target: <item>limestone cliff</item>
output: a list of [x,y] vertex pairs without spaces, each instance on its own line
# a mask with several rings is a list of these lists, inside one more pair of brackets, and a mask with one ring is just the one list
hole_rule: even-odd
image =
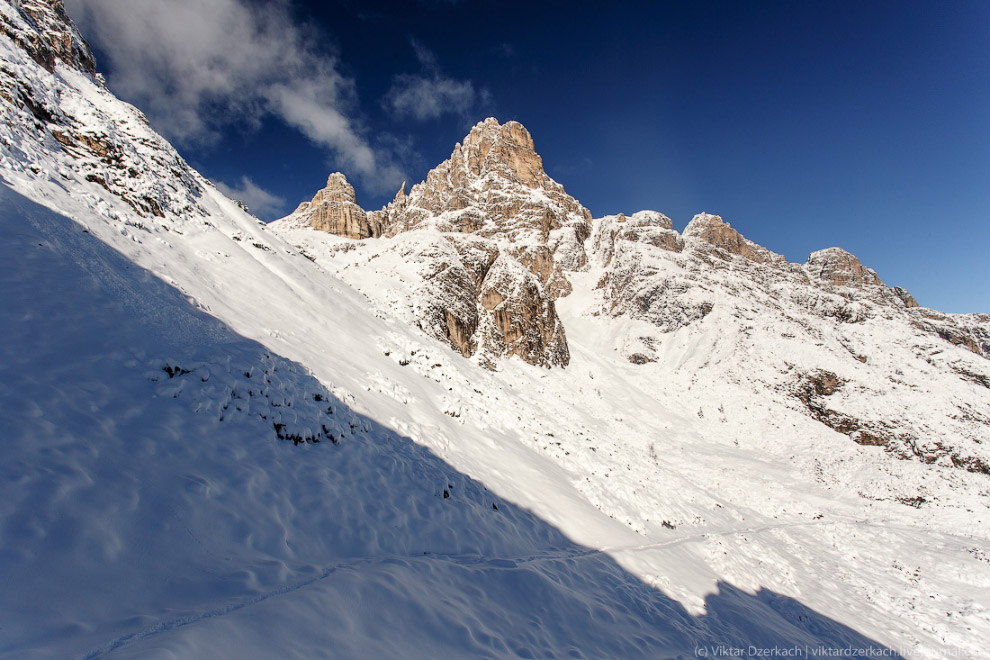
[[475,126],[451,155],[406,194],[404,185],[393,201],[379,211],[366,212],[357,205],[353,189],[339,173],[332,174],[326,188],[284,220],[292,225],[305,225],[345,238],[393,237],[416,231],[422,243],[403,255],[421,266],[422,289],[428,302],[420,308],[418,323],[468,357],[477,354],[489,366],[500,356],[515,355],[532,364],[548,366],[566,365],[570,359],[563,327],[556,313],[554,300],[572,289],[563,271],[583,268],[588,259],[583,245],[590,232],[591,213],[546,174],[529,132],[518,121],[501,124],[491,117]]
[[355,192],[342,173],[337,172],[330,175],[325,188],[316,193],[311,202],[303,202],[293,213],[297,220],[316,229],[340,236],[353,239],[360,239],[381,236],[381,228],[379,224],[369,219],[369,215],[357,204]]
[[814,252],[810,255],[804,266],[810,277],[837,286],[858,286],[873,285],[882,286],[883,283],[876,272],[863,266],[855,256],[840,248],[835,247]]
[[784,257],[769,250],[745,238],[719,216],[706,213],[702,213],[695,216],[684,230],[684,236],[699,239],[716,249],[715,253],[720,255],[729,254],[741,256],[756,263],[779,263],[784,261]]
[[[353,189],[340,172],[331,175],[326,188],[284,221],[294,226],[306,226],[349,239],[416,237],[384,245],[417,271],[415,323],[463,353],[493,367],[499,357],[515,355],[532,364],[552,366],[570,362],[565,333],[554,302],[572,291],[569,273],[601,267],[596,283],[609,316],[628,315],[668,333],[700,322],[723,304],[726,291],[697,284],[709,270],[745,273],[745,286],[734,286],[727,294],[782,300],[818,317],[851,325],[904,310],[911,312],[913,327],[982,356],[990,355],[982,324],[920,308],[907,290],[887,286],[876,273],[840,247],[814,252],[800,265],[748,239],[717,214],[699,213],[680,234],[668,217],[652,210],[592,220],[589,211],[546,174],[530,133],[518,122],[501,123],[491,118],[477,124],[445,160],[406,193],[405,187],[381,210],[366,212],[357,204]],[[655,351],[648,342],[634,352],[636,364],[654,360]],[[670,263],[691,264],[686,273],[671,272]]]

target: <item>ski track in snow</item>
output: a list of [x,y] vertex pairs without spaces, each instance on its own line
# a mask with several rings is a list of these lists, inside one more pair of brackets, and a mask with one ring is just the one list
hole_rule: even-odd
[[757,533],[775,529],[836,524],[854,524],[872,526],[881,526],[867,521],[840,522],[830,521],[810,521],[756,526],[727,530],[714,530],[661,542],[634,546],[623,546],[569,551],[547,552],[523,557],[507,558],[493,558],[467,554],[425,554],[421,556],[390,555],[375,557],[360,558],[339,562],[323,568],[317,577],[284,585],[276,589],[235,604],[184,617],[163,621],[145,630],[116,638],[100,648],[79,656],[80,660],[97,660],[128,644],[206,620],[226,615],[265,601],[297,591],[325,580],[342,570],[359,570],[363,568],[389,562],[445,562],[461,566],[482,567],[486,570],[514,570],[526,565],[576,560],[603,555],[612,557],[616,554],[671,547],[713,536],[724,536]]
[[527,565],[576,560],[605,555],[611,558],[623,553],[668,548],[713,537],[763,533],[771,530],[829,525],[851,525],[889,529],[889,525],[863,520],[838,521],[834,520],[810,521],[741,527],[732,529],[710,530],[657,543],[567,551],[551,551],[522,557],[495,558],[469,554],[441,554],[431,553],[420,556],[394,555],[351,559],[324,567],[317,577],[288,584],[238,603],[192,615],[163,621],[142,631],[125,635],[112,640],[98,649],[79,656],[79,660],[97,660],[131,643],[165,633],[206,620],[224,616],[262,602],[300,590],[328,579],[343,570],[356,570],[385,563],[445,562],[468,567],[481,567],[485,570],[513,570]]

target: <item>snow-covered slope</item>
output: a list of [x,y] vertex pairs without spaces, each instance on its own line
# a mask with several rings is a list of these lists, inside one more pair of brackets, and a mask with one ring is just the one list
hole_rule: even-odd
[[[586,657],[632,657],[715,639],[707,619],[694,620],[676,603],[624,571],[608,555],[576,544],[550,525],[470,479],[409,438],[359,413],[304,368],[239,335],[71,221],[2,188],[0,281],[3,291],[0,396],[7,420],[0,473],[0,574],[5,590],[0,606],[0,657],[478,657],[482,656],[565,657],[572,648]],[[793,606],[773,593],[755,597],[731,592],[717,625],[730,627],[738,641],[748,640],[750,620],[732,611],[734,605],[756,618],[769,608]],[[816,635],[771,616],[770,639],[817,640]],[[859,646],[869,641],[828,621],[831,635],[847,635]],[[528,468],[541,476],[548,468],[530,460]]]
[[[661,330],[647,319],[605,312],[598,281],[617,260],[568,274],[575,292],[556,301],[572,354],[567,369],[544,369],[506,358],[491,372],[405,321],[411,273],[385,240],[349,241],[298,228],[285,241],[217,192],[143,122],[139,112],[114,98],[79,60],[79,43],[51,62],[31,51],[65,25],[56,2],[2,3],[0,94],[0,253],[0,404],[7,424],[0,448],[0,657],[689,657],[731,649],[892,650],[914,657],[977,654],[990,639],[990,552],[987,477],[963,468],[905,460],[831,431],[785,396],[761,391],[759,380],[730,382],[751,364],[729,356],[734,303],[660,336],[646,364],[631,363],[631,342]],[[978,370],[961,349],[936,336],[949,359]],[[745,286],[748,279],[703,275],[704,286]],[[983,390],[959,390],[949,394],[981,406]],[[665,267],[691,276],[691,265],[670,260]],[[404,232],[387,241],[416,242],[416,232]],[[837,376],[861,375],[837,360]]]
[[[716,216],[700,214],[681,236],[660,213],[642,212],[596,219],[582,248],[588,261],[566,271],[571,292],[554,302],[567,334],[571,362],[566,369],[534,370],[513,360],[500,361],[492,378],[541,408],[532,419],[532,445],[571,470],[581,494],[612,519],[623,522],[653,548],[671,536],[701,534],[705,568],[743,583],[819,598],[823,587],[846,596],[825,606],[835,612],[858,600],[887,615],[880,629],[895,628],[890,619],[914,622],[900,633],[900,648],[922,647],[918,629],[957,644],[981,635],[988,574],[984,548],[990,489],[987,472],[990,442],[990,365],[983,340],[990,327],[984,315],[953,316],[919,308],[904,290],[889,287],[851,255],[837,248],[814,253],[803,267],[747,240]],[[465,242],[463,235],[414,226],[392,236],[359,240],[334,236],[289,218],[272,227],[311,257],[413,327],[422,326],[422,310],[434,303],[430,275],[456,266],[457,252],[432,249],[442,241]],[[677,591],[688,603],[701,604],[682,564],[675,584],[648,554],[615,550],[619,561]],[[920,586],[953,563],[944,538],[961,540],[953,581]],[[723,532],[749,529],[727,548]],[[755,531],[744,521],[760,520]]]

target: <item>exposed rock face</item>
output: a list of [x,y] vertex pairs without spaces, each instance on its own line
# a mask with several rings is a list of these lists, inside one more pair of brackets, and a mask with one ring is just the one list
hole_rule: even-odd
[[978,355],[990,359],[990,315],[980,314],[968,314],[952,315],[924,308],[911,309],[916,314],[913,323],[917,328],[933,334],[953,345],[960,346]]
[[492,117],[475,126],[461,144],[456,145],[449,159],[431,171],[425,181],[414,186],[407,195],[401,190],[395,200],[383,209],[369,215],[381,225],[386,236],[419,229],[432,229],[448,234],[471,234],[498,241],[502,252],[508,252],[536,275],[554,298],[571,290],[562,270],[583,268],[586,262],[583,244],[590,231],[591,213],[565,192],[563,187],[546,174],[529,132],[516,121],[501,125]]
[[393,237],[410,232],[421,232],[423,243],[405,256],[421,266],[422,292],[429,303],[420,307],[419,324],[467,356],[478,354],[490,367],[498,356],[515,355],[532,364],[547,366],[566,365],[570,359],[564,332],[553,301],[572,290],[564,271],[585,268],[588,259],[583,245],[590,232],[591,214],[546,174],[529,132],[518,122],[499,123],[491,117],[475,126],[451,155],[406,194],[404,185],[392,202],[379,211],[365,212],[356,204],[353,189],[340,174],[331,175],[328,186],[286,219],[292,224],[305,225],[346,238]]
[[47,70],[53,73],[57,60],[89,74],[95,74],[95,61],[88,45],[65,14],[62,0],[21,0],[13,2],[26,26],[20,26],[0,12],[0,33],[6,34],[23,48],[33,59]]
[[804,267],[810,278],[815,279],[837,286],[844,286],[861,287],[865,285],[883,286],[883,283],[874,270],[864,267],[855,256],[840,248],[834,247],[814,252],[810,255]]
[[737,255],[758,263],[779,263],[784,262],[784,257],[746,239],[719,216],[706,213],[702,213],[695,216],[686,227],[684,233],[684,238],[697,239],[729,254]]
[[[826,291],[838,293],[842,298],[851,301],[869,301],[877,305],[910,309],[919,307],[917,302],[906,289],[899,287],[888,288],[874,270],[863,265],[857,257],[840,248],[834,247],[811,253],[802,268],[811,283],[821,285]],[[857,322],[865,318],[860,310],[854,310],[847,320]]]
[[486,345],[494,355],[515,355],[532,364],[544,364],[550,366],[565,366],[569,361],[569,353],[563,327],[556,313],[552,299],[548,296],[538,277],[509,255],[502,254],[494,263],[481,285],[480,301],[483,311],[479,332]]
[[[978,322],[962,324],[959,318],[920,309],[905,289],[887,287],[878,275],[845,250],[831,248],[813,253],[804,265],[788,263],[785,258],[747,239],[718,215],[698,213],[680,235],[669,218],[652,210],[608,216],[592,222],[589,213],[545,173],[529,132],[515,121],[502,125],[492,118],[476,125],[446,160],[407,193],[404,185],[391,203],[377,211],[365,212],[357,205],[353,189],[339,173],[331,176],[327,187],[289,217],[295,222],[350,239],[385,237],[383,250],[397,252],[403,265],[415,268],[415,323],[460,351],[492,367],[500,356],[515,355],[530,363],[547,366],[566,365],[569,359],[565,333],[553,302],[573,289],[567,273],[595,267],[603,269],[596,281],[604,304],[599,313],[638,319],[665,333],[702,324],[730,298],[742,296],[777,313],[793,307],[791,314],[805,314],[850,326],[897,311],[916,315],[910,322],[920,330],[981,355],[988,355],[990,333]],[[657,360],[658,339],[647,334],[631,342],[625,356],[634,364],[645,365]],[[699,285],[711,271],[739,272],[745,279],[727,291],[719,286]],[[863,364],[868,356],[852,351],[851,356]],[[391,242],[414,234],[415,240]]]
[[413,186],[408,196],[402,195],[380,212],[384,233],[390,235],[416,228],[428,227],[445,232],[475,233],[483,237],[508,237],[514,242],[546,244],[551,232],[567,227],[575,229],[580,240],[584,241],[590,228],[591,214],[544,172],[541,158],[536,152],[531,136],[521,124],[511,121],[502,126],[492,117],[475,126],[461,144],[457,144],[449,159],[431,171],[424,182]]
[[[636,214],[629,218],[619,215],[595,219],[588,247],[591,268],[602,273],[595,279],[598,296],[587,312],[594,317],[619,317],[626,322],[615,326],[601,320],[619,357],[643,370],[656,370],[666,382],[677,381],[684,393],[706,380],[732,384],[803,415],[854,444],[904,460],[914,460],[977,472],[987,472],[986,424],[990,417],[983,394],[990,383],[990,364],[974,355],[990,356],[990,315],[946,315],[920,307],[904,289],[888,289],[876,274],[843,249],[817,251],[805,265],[793,264],[749,241],[716,216],[698,215],[681,236],[672,230],[668,219],[658,214]],[[709,412],[710,399],[698,394],[699,416]],[[938,416],[931,413],[934,399],[940,401]],[[942,391],[954,391],[955,400],[939,396]]]
[[[122,199],[150,223],[168,218],[169,222],[204,213],[199,202],[202,192],[201,180],[166,141],[151,130],[143,116],[137,111],[122,114],[117,111],[119,101],[107,91],[99,74],[95,74],[95,65],[90,48],[65,14],[61,0],[21,0],[12,4],[15,11],[0,12],[0,36],[10,39],[17,47],[0,69],[0,122],[12,126],[30,126],[29,130],[50,136],[48,141],[62,150],[66,168],[78,174],[80,178]],[[90,92],[82,99],[77,90],[60,84],[59,76],[37,75],[37,64],[49,73],[68,67],[89,76]]]
[[381,236],[381,226],[376,222],[370,222],[368,215],[356,202],[355,192],[342,173],[336,172],[329,176],[326,187],[318,192],[311,202],[304,202],[292,213],[299,221],[316,229],[351,239],[360,239]]
[[[605,304],[602,311],[611,316],[627,316],[644,321],[667,333],[700,320],[712,310],[713,304],[708,298],[695,296],[685,287],[663,276],[663,253],[681,253],[685,246],[684,239],[672,227],[672,221],[665,215],[651,211],[641,211],[627,217],[623,214],[608,216],[596,221],[589,243],[591,256],[595,262],[604,267],[604,273],[597,283]],[[629,361],[635,364],[646,364],[654,361],[651,345],[646,345],[638,352],[628,356]]]
[[915,298],[904,288],[894,286],[891,290],[897,297],[901,299],[906,308],[914,308],[919,307],[919,305]]

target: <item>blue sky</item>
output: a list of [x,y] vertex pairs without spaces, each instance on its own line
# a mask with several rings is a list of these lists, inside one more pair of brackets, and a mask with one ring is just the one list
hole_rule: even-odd
[[649,208],[667,213],[680,230],[697,211],[717,212],[749,238],[800,263],[814,250],[837,245],[854,253],[891,285],[905,286],[925,305],[953,312],[990,312],[990,37],[990,2],[844,2],[499,2],[492,0],[380,2],[250,2],[246,0],[66,0],[66,7],[96,48],[100,67],[115,92],[144,110],[193,166],[245,199],[265,220],[280,217],[323,186],[328,172],[340,169],[353,182],[364,208],[377,208],[390,199],[403,179],[415,184],[448,155],[471,126],[487,116],[521,121],[531,131],[548,172],[597,216]]

